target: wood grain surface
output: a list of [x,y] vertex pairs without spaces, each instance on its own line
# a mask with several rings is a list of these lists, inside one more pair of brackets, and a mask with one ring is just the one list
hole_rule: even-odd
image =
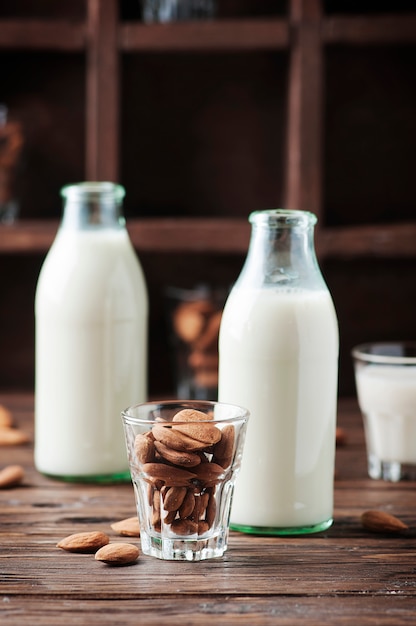
[[[112,523],[135,514],[133,490],[130,484],[102,486],[63,483],[43,477],[33,467],[33,445],[0,447],[0,469],[9,464],[23,464],[26,476],[19,486],[0,490],[0,621],[2,625],[40,624],[44,625],[85,624],[198,625],[216,622],[220,625],[241,624],[259,625],[386,624],[416,624],[416,485],[413,481],[392,484],[367,478],[362,424],[355,400],[341,400],[339,407],[339,424],[345,429],[346,444],[337,448],[335,492],[335,517],[333,526],[322,534],[289,538],[250,536],[234,532],[230,534],[229,549],[224,557],[199,563],[171,562],[143,556],[133,565],[115,568],[95,561],[92,555],[66,553],[56,547],[57,542],[69,534],[90,530],[104,530],[114,541],[121,540],[111,528]],[[360,514],[367,509],[379,509],[398,515],[410,528],[402,535],[373,534],[363,529],[360,522]],[[2,394],[0,404],[12,410],[16,425],[29,433],[33,442],[33,396],[29,394]]]

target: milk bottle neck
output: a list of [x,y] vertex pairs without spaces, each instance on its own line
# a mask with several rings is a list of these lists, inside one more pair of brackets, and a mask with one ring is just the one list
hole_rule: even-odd
[[253,287],[277,287],[318,289],[326,288],[316,258],[314,244],[314,229],[317,219],[314,214],[304,211],[273,209],[253,212],[249,217],[252,228],[250,243],[246,261],[238,281],[238,286]]
[[125,229],[125,220],[123,214],[122,203],[126,192],[122,186],[109,182],[84,182],[63,187],[61,193],[63,200],[63,215],[60,228],[67,230],[78,230]]

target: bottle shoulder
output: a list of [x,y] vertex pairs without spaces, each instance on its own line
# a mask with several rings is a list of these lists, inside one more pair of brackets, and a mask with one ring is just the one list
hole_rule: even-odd
[[86,303],[122,300],[126,309],[147,308],[147,290],[142,267],[127,234],[128,233],[88,234],[75,235],[63,231],[59,232],[46,257],[39,275],[36,291],[36,305],[40,306],[40,302],[47,302],[49,306],[62,306],[64,302],[77,303],[77,307],[87,307]]
[[224,345],[234,341],[241,345],[261,346],[268,351],[275,351],[286,345],[294,347],[304,341],[309,344],[316,343],[318,349],[322,337],[336,347],[338,343],[338,323],[334,305],[329,290],[311,291],[307,290],[257,289],[244,289],[234,287],[225,305],[220,330],[220,344]]

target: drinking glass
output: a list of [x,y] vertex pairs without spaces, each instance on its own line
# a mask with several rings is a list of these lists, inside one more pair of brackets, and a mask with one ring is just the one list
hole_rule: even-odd
[[363,418],[367,450],[368,472],[371,478],[397,482],[403,479],[416,479],[416,342],[380,342],[357,345],[352,351],[358,400]]
[[131,474],[140,526],[142,552],[161,559],[196,561],[222,556],[227,548],[230,511],[235,479],[240,466],[248,415],[248,410],[238,406],[210,401],[167,401],[141,404],[126,409],[122,414]]

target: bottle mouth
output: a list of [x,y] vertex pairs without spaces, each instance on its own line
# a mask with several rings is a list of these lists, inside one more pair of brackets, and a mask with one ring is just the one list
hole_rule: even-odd
[[80,183],[67,185],[62,188],[60,193],[64,203],[64,209],[63,224],[66,229],[83,229],[124,228],[125,222],[122,212],[122,204],[125,193],[124,187],[115,183],[107,182],[86,181]]
[[67,200],[84,200],[88,198],[89,201],[100,201],[102,202],[108,200],[120,202],[125,198],[125,191],[124,187],[118,184],[106,181],[86,181],[84,182],[67,185],[62,188],[60,193],[63,198]]
[[264,210],[258,210],[251,213],[248,219],[251,224],[262,225],[267,225],[268,227],[283,228],[303,227],[306,228],[313,226],[317,223],[317,216],[311,212],[300,210],[278,209],[266,209]]

